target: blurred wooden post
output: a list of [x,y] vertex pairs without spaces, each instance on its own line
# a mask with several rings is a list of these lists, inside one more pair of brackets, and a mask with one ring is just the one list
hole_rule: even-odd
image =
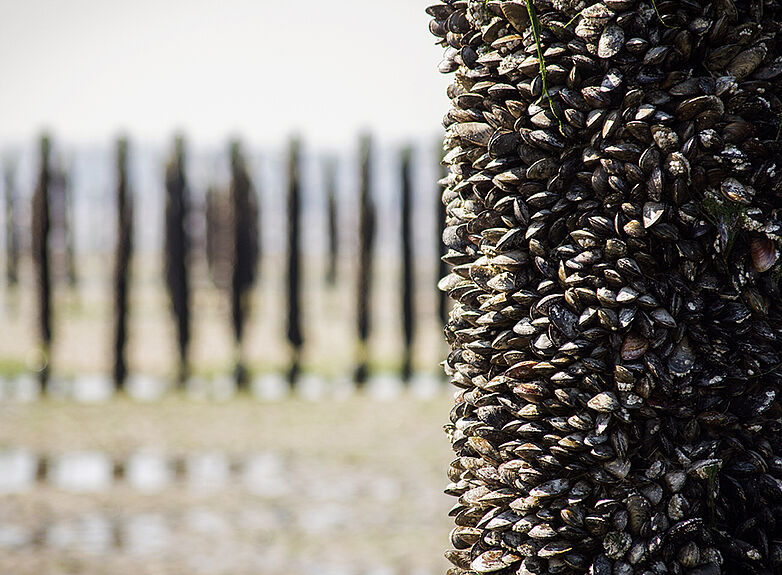
[[39,331],[40,342],[39,346],[40,358],[39,375],[42,391],[47,391],[50,366],[50,357],[52,336],[51,317],[51,286],[49,242],[50,223],[49,200],[49,191],[51,178],[50,165],[50,140],[48,135],[43,135],[40,142],[40,164],[38,180],[32,201],[32,246],[37,288]]
[[62,173],[63,213],[62,223],[63,227],[65,246],[65,259],[66,273],[68,285],[73,291],[77,286],[78,280],[75,250],[74,203],[72,181],[72,168],[69,173],[63,169]]
[[413,246],[411,234],[412,228],[412,197],[410,168],[411,164],[411,148],[406,148],[401,153],[401,250],[402,270],[401,301],[403,325],[404,354],[401,374],[403,381],[407,382],[411,377],[413,366],[412,346],[415,332],[414,292],[415,286],[414,276],[415,270]]
[[5,213],[6,235],[6,280],[9,287],[17,286],[18,280],[19,240],[18,236],[16,195],[15,180],[15,169],[10,161],[5,163],[4,174]]
[[230,194],[232,237],[231,276],[231,306],[232,322],[236,351],[235,379],[239,390],[246,390],[248,385],[248,376],[243,357],[243,338],[245,322],[250,312],[252,288],[256,278],[258,259],[258,203],[239,142],[235,141],[231,145],[231,179]]
[[300,219],[301,215],[300,196],[300,143],[296,137],[290,141],[288,159],[287,214],[288,223],[287,246],[287,306],[288,310],[287,325],[287,338],[291,347],[292,355],[290,367],[288,373],[288,380],[291,386],[295,385],[300,370],[301,350],[303,342],[301,319],[301,234]]
[[221,259],[220,244],[223,239],[222,234],[222,218],[219,191],[213,186],[209,186],[206,192],[205,199],[205,221],[206,225],[205,236],[205,253],[209,275],[212,282],[216,287],[220,288],[224,287],[221,276],[221,267],[222,263]]
[[182,136],[177,136],[174,154],[167,166],[166,173],[165,262],[165,276],[177,329],[177,337],[179,356],[179,364],[177,378],[180,387],[184,387],[189,371],[188,353],[190,338],[190,290],[188,272],[189,240],[186,224],[189,207],[188,192],[185,171],[184,142]]
[[128,299],[128,291],[130,264],[132,252],[133,218],[133,202],[132,193],[128,186],[127,163],[127,141],[124,137],[117,140],[116,191],[117,231],[114,276],[114,356],[113,377],[117,391],[124,391],[127,374],[126,351],[127,331]]
[[372,144],[370,135],[366,135],[361,138],[360,149],[360,187],[359,210],[359,234],[357,281],[357,327],[358,337],[357,364],[354,378],[358,386],[362,386],[368,378],[368,350],[367,343],[370,335],[371,323],[372,262],[375,230],[375,217],[371,186],[371,152]]
[[338,237],[337,189],[336,178],[336,161],[330,160],[326,163],[325,174],[327,201],[328,250],[327,259],[326,275],[325,279],[328,286],[332,287],[336,284],[339,252]]

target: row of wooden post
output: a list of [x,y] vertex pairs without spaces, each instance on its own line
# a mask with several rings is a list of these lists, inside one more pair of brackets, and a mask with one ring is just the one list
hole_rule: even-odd
[[[257,279],[261,251],[259,227],[260,207],[243,153],[237,141],[230,146],[230,183],[227,206],[221,205],[217,190],[210,188],[206,198],[206,250],[210,273],[216,285],[230,294],[231,321],[235,348],[235,379],[240,389],[247,387],[248,380],[242,347],[244,328],[250,309],[250,293]],[[165,172],[165,221],[164,274],[177,334],[178,362],[177,382],[184,384],[188,377],[191,312],[188,255],[191,249],[191,240],[186,226],[191,203],[187,177],[184,139],[178,137]],[[128,141],[122,137],[116,144],[116,242],[113,279],[114,314],[113,379],[118,390],[124,389],[128,373],[126,354],[130,266],[133,252],[134,204],[128,176]],[[372,141],[368,135],[360,141],[358,247],[356,277],[356,330],[358,342],[354,379],[359,386],[366,382],[369,374],[368,340],[371,334],[373,259],[376,230],[376,211],[372,188]],[[49,360],[52,340],[51,261],[49,243],[51,224],[50,204],[52,180],[50,139],[43,136],[40,145],[40,168],[32,202],[32,257],[35,269],[41,361],[40,380],[45,390],[49,377]],[[291,362],[286,377],[294,386],[300,373],[301,353],[304,344],[301,294],[301,212],[300,141],[292,139],[287,152],[286,336],[291,352]],[[413,371],[413,349],[416,329],[413,232],[413,184],[411,174],[411,150],[405,147],[400,156],[401,234],[401,311],[404,346],[401,377],[408,381]],[[327,241],[328,248],[324,278],[328,285],[336,283],[338,254],[337,200],[335,162],[329,161],[325,170]],[[12,169],[5,169],[6,220],[6,276],[10,286],[18,281],[19,241]],[[445,323],[447,311],[444,294],[438,294],[438,316]],[[443,205],[439,204],[437,233],[441,235],[445,218]],[[440,259],[438,277],[445,275],[444,265]],[[439,256],[443,255],[443,244],[438,238]]]

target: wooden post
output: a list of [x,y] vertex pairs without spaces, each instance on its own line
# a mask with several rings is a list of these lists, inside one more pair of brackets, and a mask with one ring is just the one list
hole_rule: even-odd
[[117,140],[116,189],[117,231],[114,277],[114,304],[115,308],[114,327],[114,358],[113,377],[117,391],[123,391],[128,370],[126,356],[129,275],[133,242],[133,196],[128,184],[127,141],[124,137]]
[[291,386],[295,385],[300,370],[301,350],[303,343],[303,335],[301,321],[301,233],[300,220],[301,216],[300,195],[300,142],[295,138],[290,141],[288,159],[287,214],[288,225],[287,242],[287,308],[288,312],[287,323],[287,338],[291,347],[292,355],[291,363],[288,374],[288,379]]
[[250,310],[251,291],[256,278],[258,258],[258,204],[240,145],[236,140],[231,146],[231,179],[230,196],[233,245],[231,261],[231,310],[233,331],[236,349],[236,357],[235,378],[239,390],[246,390],[248,383],[248,375],[243,359],[243,339],[245,323]]
[[368,348],[367,344],[371,328],[371,309],[372,265],[375,229],[375,215],[372,197],[371,176],[371,156],[372,144],[370,135],[366,135],[361,138],[360,149],[360,179],[358,253],[357,286],[357,331],[358,339],[357,364],[354,378],[358,386],[363,386],[368,376]]
[[402,270],[401,287],[401,302],[403,326],[403,339],[404,343],[403,362],[401,374],[404,381],[409,381],[413,368],[413,359],[412,348],[415,332],[415,304],[414,300],[415,288],[415,267],[412,236],[412,187],[410,170],[411,166],[411,148],[405,148],[401,155],[401,249]]
[[5,212],[6,234],[6,280],[9,287],[16,286],[18,282],[19,246],[18,227],[17,221],[18,219],[16,199],[15,174],[15,168],[10,161],[5,163],[4,176]]
[[190,290],[188,269],[189,239],[186,224],[189,207],[188,191],[185,172],[184,139],[180,136],[176,138],[174,154],[166,169],[166,189],[165,276],[177,329],[177,338],[179,357],[179,364],[177,378],[180,387],[184,387],[189,371],[189,362],[188,353],[190,338]]
[[338,268],[339,249],[338,226],[337,191],[336,174],[337,165],[333,159],[326,162],[325,174],[327,201],[327,220],[328,248],[326,274],[326,284],[332,288],[336,283]]
[[49,241],[50,224],[49,197],[49,191],[51,178],[50,165],[50,151],[51,145],[49,135],[43,135],[40,141],[39,173],[37,185],[32,200],[32,242],[33,260],[35,269],[38,305],[38,315],[40,364],[39,375],[42,391],[47,392],[50,367],[49,363],[50,359],[52,337],[51,314],[51,279]]

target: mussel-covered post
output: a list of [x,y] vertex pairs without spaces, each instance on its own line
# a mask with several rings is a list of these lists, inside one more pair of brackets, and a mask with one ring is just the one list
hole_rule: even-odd
[[454,73],[445,141],[450,174],[442,199],[447,205],[446,260],[456,266],[441,284],[455,301],[446,332],[451,348],[445,367],[458,392],[448,428],[457,457],[450,466],[447,492],[458,497],[450,549],[451,573],[663,574],[782,573],[782,406],[776,397],[782,383],[782,306],[779,292],[782,191],[782,157],[780,153],[782,4],[750,1],[540,0],[511,1],[451,0],[428,8],[432,31],[447,49],[440,71]]
[[120,391],[124,390],[127,371],[126,345],[127,341],[128,293],[132,247],[133,225],[133,200],[128,180],[128,146],[126,138],[121,138],[117,141],[116,158],[116,187],[117,235],[116,240],[114,270],[114,354],[113,377],[116,389]]
[[412,193],[411,170],[411,148],[404,148],[401,153],[400,164],[400,182],[401,208],[400,212],[401,250],[402,272],[401,277],[401,300],[403,337],[404,349],[403,354],[402,377],[403,381],[408,381],[412,373],[413,365],[413,356],[412,349],[415,332],[415,304],[414,300],[415,284],[414,272],[415,268],[412,235]]
[[354,377],[356,384],[360,386],[364,384],[368,376],[368,348],[367,344],[370,332],[372,272],[372,265],[375,229],[375,212],[372,198],[371,177],[371,154],[372,148],[370,135],[364,135],[360,143],[360,162],[358,242],[357,287],[357,332],[358,337],[357,364]]
[[180,386],[184,386],[188,372],[188,351],[190,339],[190,288],[188,272],[188,262],[190,242],[186,224],[189,207],[189,194],[186,180],[185,165],[184,140],[180,135],[175,141],[174,153],[166,168],[165,253],[165,278],[176,326],[179,357],[178,380]]
[[39,374],[42,391],[46,391],[48,386],[49,366],[52,337],[51,314],[51,285],[50,252],[49,242],[50,230],[49,190],[51,181],[50,160],[50,138],[45,134],[40,141],[39,171],[37,184],[32,199],[32,254],[35,271],[38,307],[38,319],[40,367]]
[[5,163],[4,168],[5,223],[6,225],[5,233],[6,269],[6,281],[8,286],[16,286],[18,282],[18,274],[19,254],[18,219],[16,197],[15,168],[13,164],[10,161]]
[[245,389],[248,382],[247,372],[243,362],[243,342],[244,326],[250,310],[252,288],[256,278],[258,258],[258,203],[245,160],[238,141],[231,144],[231,180],[230,193],[232,230],[233,234],[231,265],[231,299],[232,323],[236,349],[235,379],[239,389]]
[[327,202],[327,222],[328,248],[325,281],[327,285],[332,287],[336,284],[339,255],[337,192],[337,175],[336,171],[337,165],[335,160],[331,159],[326,161],[325,170],[325,182]]
[[[443,200],[443,192],[448,182],[449,169],[445,163],[442,151],[438,156],[441,163],[441,173],[442,179],[438,181],[438,188],[440,191],[440,197],[437,201],[436,211],[437,221],[436,229],[437,233],[438,272],[438,279],[444,278],[448,273],[448,265],[445,258],[447,252],[447,248],[444,242],[444,234],[446,226],[446,206]],[[437,293],[437,314],[442,326],[447,326],[449,309],[448,302],[448,296],[447,292],[438,288]]]
[[287,204],[287,219],[288,223],[287,238],[287,338],[291,348],[292,357],[288,373],[288,381],[291,386],[295,385],[299,373],[303,338],[301,319],[301,233],[300,220],[301,216],[300,195],[300,144],[298,138],[293,138],[289,144],[288,159]]

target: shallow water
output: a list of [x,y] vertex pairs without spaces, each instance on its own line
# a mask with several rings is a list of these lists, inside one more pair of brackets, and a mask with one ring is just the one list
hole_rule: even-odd
[[[280,401],[293,396],[307,401],[338,400],[353,396],[358,392],[355,383],[346,377],[326,379],[313,374],[304,374],[299,378],[293,392],[284,376],[278,373],[269,373],[258,376],[251,381],[249,388],[251,396],[263,401]],[[391,373],[380,373],[371,377],[363,389],[373,400],[395,400],[408,390],[414,398],[431,399],[441,393],[445,385],[441,377],[424,373],[414,374],[407,384]],[[103,403],[111,400],[116,396],[111,378],[98,374],[89,374],[71,378],[52,378],[49,383],[48,397],[57,400],[85,403]],[[192,377],[185,384],[185,394],[190,400],[213,401],[228,401],[237,395],[236,383],[231,377],[222,375],[214,378]],[[173,384],[166,380],[145,375],[131,375],[126,384],[127,396],[141,403],[161,400],[173,390]],[[42,398],[39,381],[33,376],[26,374],[10,378],[0,377],[0,401],[30,402]]]
[[113,465],[110,457],[103,453],[92,451],[76,451],[54,457],[47,466],[50,481],[53,486],[63,490],[78,493],[105,490],[111,485],[113,477]]
[[252,573],[301,575],[306,573],[424,575],[447,569],[442,554],[450,527],[446,512],[453,502],[442,494],[449,452],[440,428],[450,402],[441,385],[432,403],[421,393],[375,378],[363,393],[340,396],[329,386],[326,398],[312,402],[305,394],[273,400],[233,399],[231,403],[206,401],[179,394],[160,402],[103,401],[82,403],[70,400],[0,403],[0,510],[0,571],[22,575],[73,572],[117,574],[189,574]]
[[0,494],[20,492],[30,488],[33,484],[36,478],[37,460],[34,454],[30,451],[24,448],[11,448],[9,449],[0,449]]
[[163,490],[173,482],[173,467],[163,454],[153,451],[143,451],[132,454],[125,466],[125,478],[128,484],[135,489],[146,492]]

